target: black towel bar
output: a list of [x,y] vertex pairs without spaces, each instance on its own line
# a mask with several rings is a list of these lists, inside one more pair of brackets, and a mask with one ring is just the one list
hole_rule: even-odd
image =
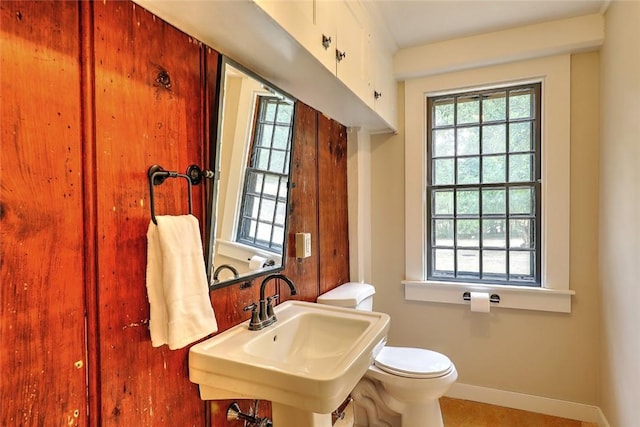
[[157,165],[152,165],[148,170],[149,185],[150,191],[150,202],[151,218],[153,223],[157,225],[157,220],[155,214],[155,207],[154,186],[162,184],[167,178],[183,178],[187,181],[188,189],[188,196],[189,214],[193,214],[192,205],[192,183],[191,179],[188,175],[179,173],[174,171],[168,171]]
[[201,169],[199,166],[192,164],[187,169],[185,174],[180,173],[173,171],[168,171],[158,165],[154,165],[150,166],[147,173],[149,180],[151,220],[157,225],[157,220],[155,214],[155,208],[154,185],[160,185],[168,178],[183,178],[187,181],[188,189],[188,196],[189,214],[193,214],[192,203],[192,185],[199,185],[203,178],[213,179],[216,175],[213,171]]

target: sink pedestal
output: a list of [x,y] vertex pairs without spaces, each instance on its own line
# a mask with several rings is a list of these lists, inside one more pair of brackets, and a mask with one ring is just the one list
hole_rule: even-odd
[[298,427],[302,426],[309,427],[332,427],[332,421],[331,414],[320,414],[307,411],[274,402],[272,402],[272,417],[273,425],[279,427]]

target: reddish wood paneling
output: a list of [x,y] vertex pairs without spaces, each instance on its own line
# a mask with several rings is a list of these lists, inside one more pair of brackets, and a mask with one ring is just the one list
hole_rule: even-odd
[[1,169],[0,204],[0,317],[0,373],[0,426],[87,425],[86,370],[83,276],[83,191],[79,60],[80,56],[78,7],[76,3],[58,2],[52,3],[3,1],[0,5],[0,65]]
[[[147,328],[149,312],[145,286],[146,234],[150,216],[146,168],[155,163],[180,172],[192,163],[207,166],[209,133],[215,130],[215,101],[218,55],[131,2],[1,2],[2,176],[0,198],[1,299],[1,367],[4,374],[0,389],[1,425],[93,425],[118,426],[229,425],[224,418],[230,400],[206,404],[198,398],[197,386],[188,381],[187,350],[152,349]],[[301,294],[295,298],[314,301],[319,293],[348,279],[348,240],[346,230],[346,129],[301,103],[298,108],[291,197],[291,217],[286,274],[296,282]],[[258,299],[259,279],[247,290],[235,285],[210,293],[220,332],[250,317],[241,308]],[[156,188],[157,214],[186,213],[185,181],[176,178]],[[294,232],[311,232],[314,245],[313,257],[300,261],[295,260]],[[203,219],[203,188],[194,187],[194,214]],[[270,415],[270,402],[262,402],[260,415]],[[91,416],[86,415],[88,389]],[[245,410],[251,401],[239,401]],[[289,293],[280,288],[283,301]]]
[[338,123],[318,113],[318,181],[319,209],[318,213],[319,223],[319,251],[320,268],[319,293],[321,294],[349,280],[349,251],[348,226],[347,181],[347,141],[346,128]]
[[[290,212],[288,234],[286,259],[284,273],[294,281],[298,290],[298,296],[290,297],[287,285],[280,285],[280,291],[281,301],[294,298],[300,300],[315,301],[318,295],[318,238],[318,223],[317,156],[317,149],[316,140],[317,136],[316,117],[318,113],[310,107],[298,101],[296,109],[296,119],[293,153],[290,201],[289,212]],[[307,232],[311,234],[313,248],[311,257],[299,260],[295,257],[295,236],[296,232]]]
[[[204,425],[204,403],[199,400],[196,386],[188,381],[187,349],[172,351],[165,346],[152,349],[148,329],[149,307],[145,288],[146,234],[150,218],[147,168],[156,163],[170,170],[184,171],[189,164],[203,164],[203,149],[205,142],[203,109],[205,93],[201,78],[203,49],[199,43],[131,2],[92,2],[94,10],[95,54],[95,130],[98,261],[98,308],[99,312],[101,424],[112,426]],[[156,214],[183,214],[187,212],[186,182],[182,179],[170,179],[156,189]],[[194,214],[202,219],[202,203],[195,203]],[[194,201],[201,201],[202,189],[194,186]]]
[[99,340],[98,316],[97,275],[96,200],[95,140],[95,127],[94,54],[93,9],[90,2],[80,2],[81,70],[82,135],[84,152],[83,159],[84,193],[85,255],[85,305],[87,336],[86,338],[88,371],[87,381],[88,403],[89,420],[88,427],[99,427],[101,402],[100,385]]

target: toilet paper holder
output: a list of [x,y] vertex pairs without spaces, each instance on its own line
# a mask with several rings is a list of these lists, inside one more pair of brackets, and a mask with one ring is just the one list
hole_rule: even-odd
[[[500,296],[497,294],[491,294],[489,298],[489,301],[492,303],[500,303]],[[468,301],[472,300],[471,299],[471,293],[468,291],[463,293],[463,300]]]

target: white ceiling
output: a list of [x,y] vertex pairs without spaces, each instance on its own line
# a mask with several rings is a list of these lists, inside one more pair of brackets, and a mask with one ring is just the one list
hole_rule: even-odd
[[602,12],[606,9],[610,0],[411,0],[372,0],[379,11],[380,17],[386,24],[390,33],[394,38],[398,48],[410,47],[450,39],[501,30],[531,24]]

